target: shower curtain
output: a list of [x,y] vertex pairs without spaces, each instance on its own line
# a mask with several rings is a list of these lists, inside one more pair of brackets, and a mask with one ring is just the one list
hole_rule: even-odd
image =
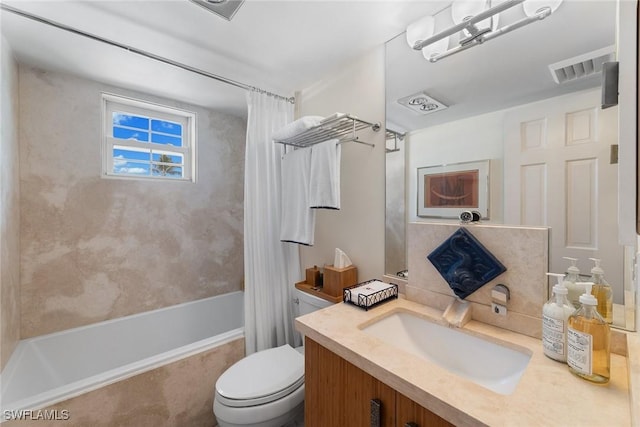
[[262,93],[252,91],[247,94],[248,110],[248,119],[245,161],[244,206],[245,334],[246,354],[286,344],[299,345],[300,339],[293,326],[292,288],[301,277],[299,253],[297,245],[280,242],[281,190],[281,160],[285,146],[272,142],[272,134],[293,120],[293,105],[287,101]]

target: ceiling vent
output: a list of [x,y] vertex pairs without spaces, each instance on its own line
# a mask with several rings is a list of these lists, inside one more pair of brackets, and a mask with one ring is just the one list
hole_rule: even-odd
[[400,99],[397,102],[417,113],[425,115],[446,109],[448,106],[430,96],[424,92],[420,92]]
[[571,58],[549,65],[549,69],[555,82],[559,84],[572,81],[601,72],[603,62],[615,61],[615,47],[614,45]]

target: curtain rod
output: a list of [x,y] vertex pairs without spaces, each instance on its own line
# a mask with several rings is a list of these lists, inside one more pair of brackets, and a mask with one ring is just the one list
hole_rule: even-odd
[[280,95],[215,74],[181,63],[156,55],[152,53],[97,36],[44,18],[29,13],[12,7],[0,2],[0,9],[10,12],[28,19],[48,25],[78,35],[122,49],[170,65],[225,83],[234,86],[247,90],[259,92],[295,104],[295,97],[287,97]]

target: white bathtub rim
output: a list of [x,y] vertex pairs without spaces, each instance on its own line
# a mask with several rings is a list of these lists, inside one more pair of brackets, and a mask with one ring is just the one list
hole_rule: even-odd
[[156,309],[149,310],[124,316],[114,318],[101,321],[96,323],[92,323],[67,329],[46,334],[40,335],[34,337],[26,338],[25,341],[35,341],[47,339],[59,335],[64,335],[90,328],[96,327],[96,325],[103,325],[120,322],[130,319],[147,316],[174,309],[177,309],[184,306],[197,304],[207,300],[220,299],[236,294],[243,294],[245,291],[235,291],[227,293],[213,296],[185,302]]
[[[45,341],[58,336],[62,336],[85,330],[94,328],[98,325],[104,325],[121,322],[131,319],[153,315],[166,311],[190,305],[201,303],[208,300],[221,299],[231,295],[245,293],[240,290],[204,298],[164,307],[106,320],[97,323],[93,323],[37,336],[24,339],[19,342],[4,368],[0,373],[0,397],[2,396],[3,384],[10,381],[15,373],[17,362],[20,358],[21,354],[27,345],[41,341]],[[0,410],[4,409],[3,399],[0,399]],[[196,345],[202,341],[198,341],[185,346]],[[146,360],[151,359],[155,356],[140,360]],[[214,337],[208,337],[203,340],[207,340]],[[179,347],[171,350],[177,350],[183,347]],[[100,375],[95,375],[87,378],[92,378]],[[222,336],[222,333],[215,336]],[[30,410],[36,408],[26,408]],[[40,393],[35,396],[46,393]],[[113,368],[120,369],[123,367]],[[55,389],[64,387],[62,386]]]
[[[231,342],[244,337],[244,327],[241,327],[172,350],[167,352],[125,365],[66,385],[13,402],[7,403],[3,401],[0,405],[0,411],[38,410],[114,383],[152,370],[163,366],[195,355],[202,352]],[[0,423],[5,421],[4,417],[0,417]],[[2,375],[0,375],[0,384],[2,384]],[[3,372],[5,377],[8,372]]]
[[[244,336],[244,327],[229,330],[204,339],[126,364],[49,390],[7,403],[3,395],[4,384],[9,384],[14,375],[22,355],[29,344],[69,334],[102,325],[120,322],[139,317],[143,317],[186,306],[201,303],[208,300],[223,299],[232,295],[245,293],[241,290],[191,301],[111,319],[51,333],[24,339],[19,342],[7,364],[0,374],[0,414],[7,410],[37,410],[136,375],[193,355],[218,345],[222,345]],[[4,417],[0,416],[0,423],[4,422]]]

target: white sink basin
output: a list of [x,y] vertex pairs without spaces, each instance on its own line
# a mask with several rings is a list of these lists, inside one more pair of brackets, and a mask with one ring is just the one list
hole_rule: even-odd
[[507,395],[513,393],[530,360],[531,355],[468,334],[457,329],[442,326],[412,314],[404,312],[396,312],[362,328],[364,332],[380,339],[386,343],[423,358],[499,394]]

